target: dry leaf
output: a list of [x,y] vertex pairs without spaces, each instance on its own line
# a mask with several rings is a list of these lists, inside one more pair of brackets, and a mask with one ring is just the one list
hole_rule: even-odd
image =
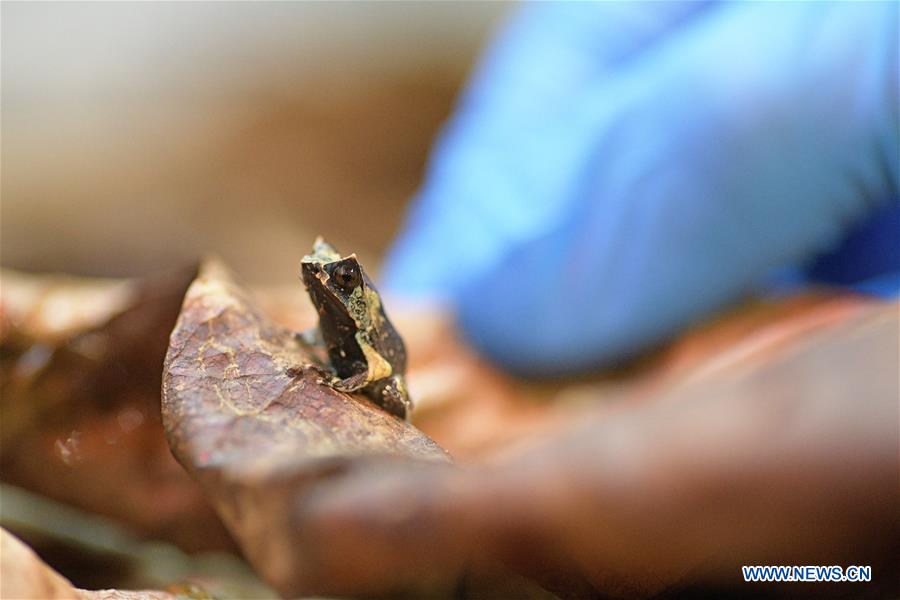
[[131,282],[80,280],[66,277],[28,276],[4,271],[0,302],[2,387],[0,397],[3,418],[1,467],[3,480],[84,509],[118,519],[145,535],[173,541],[188,550],[233,548],[232,541],[196,485],[170,456],[160,422],[159,401],[161,366],[183,296],[197,269],[193,266]]
[[48,566],[27,546],[4,529],[0,529],[0,597],[4,600],[70,600],[79,598],[78,592],[68,581]]
[[[740,564],[873,564],[877,575],[873,586],[835,584],[850,594],[896,592],[897,487],[898,307],[879,305],[859,310],[839,310],[813,327],[788,327],[796,336],[766,336],[768,347],[752,335],[745,338],[754,360],[738,359],[687,379],[671,380],[651,398],[571,413],[569,426],[497,460],[454,471],[434,469],[415,473],[389,467],[366,471],[321,485],[303,507],[305,553],[323,577],[385,585],[384,573],[399,578],[410,572],[450,577],[465,565],[485,559],[501,560],[565,595],[645,596],[692,586],[727,593],[740,579]],[[735,357],[745,356],[735,343]]]
[[288,596],[341,587],[354,590],[354,581],[320,582],[301,554],[302,536],[294,517],[307,492],[321,481],[378,460],[414,465],[421,462],[446,464],[450,458],[439,446],[409,424],[391,416],[364,398],[338,392],[324,383],[322,373],[309,365],[309,359],[289,329],[274,323],[259,311],[219,264],[207,263],[189,289],[165,361],[163,381],[163,420],[174,455],[199,480],[254,567],[281,593]]
[[[79,590],[79,600],[178,600],[180,596],[161,591],[149,590],[125,590],[107,589],[93,591],[83,590]],[[212,597],[195,596],[191,600],[205,600]]]

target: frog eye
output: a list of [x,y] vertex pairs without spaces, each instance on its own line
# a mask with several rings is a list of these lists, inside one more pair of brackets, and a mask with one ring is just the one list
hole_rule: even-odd
[[350,264],[341,264],[332,271],[331,275],[339,287],[348,290],[356,287],[362,283],[361,274],[359,269],[356,265]]

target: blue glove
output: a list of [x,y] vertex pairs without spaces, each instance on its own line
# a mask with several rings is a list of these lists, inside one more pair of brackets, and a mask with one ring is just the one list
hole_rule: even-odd
[[896,294],[900,261],[898,42],[898,3],[755,3],[707,4],[689,3],[538,3],[525,5],[495,42],[440,139],[413,211],[386,264],[386,289],[406,294],[443,296],[454,303],[462,330],[476,347],[511,370],[534,375],[560,374],[608,365],[668,339],[684,327],[766,285],[778,273],[803,269],[845,284],[880,278],[880,288]]

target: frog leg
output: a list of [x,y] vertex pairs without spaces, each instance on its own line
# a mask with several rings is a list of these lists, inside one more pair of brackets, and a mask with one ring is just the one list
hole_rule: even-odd
[[407,419],[412,407],[412,403],[409,397],[404,378],[398,375],[372,382],[364,391],[367,396],[389,413],[403,419]]

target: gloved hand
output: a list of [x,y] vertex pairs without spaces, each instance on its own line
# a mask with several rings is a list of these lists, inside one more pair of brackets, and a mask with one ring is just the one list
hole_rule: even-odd
[[898,94],[898,4],[709,3],[538,3],[526,5],[498,37],[442,135],[409,220],[387,260],[386,289],[409,294],[443,295],[455,304],[462,329],[475,346],[511,370],[539,376],[588,369],[619,360],[665,340],[685,326],[771,281],[773,270],[808,266],[819,256],[832,253],[812,270],[844,284],[889,273],[881,287],[895,292],[900,261]]

